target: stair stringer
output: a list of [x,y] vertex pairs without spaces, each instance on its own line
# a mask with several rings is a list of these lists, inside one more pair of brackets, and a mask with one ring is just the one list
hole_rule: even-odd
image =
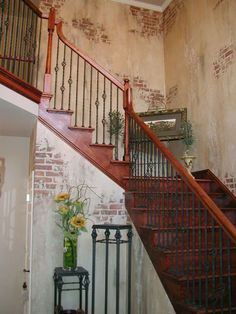
[[129,163],[121,161],[114,161],[112,157],[113,155],[113,145],[92,145],[92,133],[93,129],[89,130],[88,128],[70,128],[70,124],[72,112],[67,111],[67,112],[62,111],[48,112],[47,110],[48,106],[46,102],[41,101],[39,108],[39,121],[43,123],[47,127],[60,137],[60,138],[93,164],[95,166],[109,177],[120,186],[124,189],[124,182],[123,178],[127,176],[129,172]]

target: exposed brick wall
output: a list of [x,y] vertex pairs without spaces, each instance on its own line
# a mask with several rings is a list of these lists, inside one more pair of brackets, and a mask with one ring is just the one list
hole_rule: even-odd
[[222,180],[223,182],[231,192],[235,195],[236,195],[236,177],[231,174],[226,173],[225,177]]
[[110,44],[112,42],[111,41],[103,25],[102,24],[94,23],[88,18],[82,18],[80,19],[74,19],[72,20],[72,24],[74,28],[78,29],[84,33],[87,39],[93,41],[97,43],[102,42],[106,44]]
[[167,35],[172,28],[176,21],[178,15],[181,9],[182,10],[184,7],[184,1],[182,0],[173,0],[168,7],[164,10],[163,15],[163,27],[164,35]]
[[35,195],[34,193],[36,199],[41,199],[47,197],[51,197],[55,194],[55,190],[57,186],[61,181],[61,179],[64,175],[64,168],[65,164],[62,158],[60,153],[53,151],[53,147],[50,147],[45,138],[40,144],[36,145],[35,162],[35,172],[34,189]]
[[41,0],[40,3],[40,9],[44,14],[48,14],[49,11],[52,6],[55,7],[55,8],[58,12],[64,4],[65,4],[66,0]]
[[[50,145],[47,139],[43,138],[36,146],[35,159],[35,168],[34,191],[35,200],[40,202],[46,199],[52,199],[58,191],[68,184],[70,180],[68,176],[68,162],[64,160],[63,155]],[[106,195],[106,197],[102,195],[100,201],[92,208],[91,217],[94,223],[126,223],[127,219],[127,211],[126,211],[123,198],[117,200],[115,196],[110,196]]]
[[173,103],[176,98],[178,91],[178,86],[176,85],[172,87],[171,87],[167,93],[166,98],[166,105],[169,106]]
[[138,88],[140,98],[143,99],[148,106],[148,111],[152,111],[165,107],[165,101],[164,96],[159,89],[154,89],[149,87],[146,80],[138,76],[135,76],[133,80],[133,84],[132,84],[134,88]]
[[216,79],[217,78],[218,79],[219,78],[224,74],[232,63],[234,59],[235,55],[235,49],[233,45],[231,44],[229,45],[227,45],[220,49],[218,53],[217,54],[215,61],[213,63],[213,73]]
[[162,35],[163,28],[162,15],[160,12],[152,11],[147,9],[139,8],[134,6],[130,6],[130,13],[133,18],[137,21],[137,28],[133,29],[130,30],[130,32],[139,34],[143,37],[147,38],[155,36]]
[[99,223],[126,223],[128,217],[127,216],[127,212],[124,205],[124,201],[125,200],[121,199],[119,201],[115,201],[105,202],[105,204],[102,200],[101,203],[97,204],[96,208],[94,210],[93,215]]

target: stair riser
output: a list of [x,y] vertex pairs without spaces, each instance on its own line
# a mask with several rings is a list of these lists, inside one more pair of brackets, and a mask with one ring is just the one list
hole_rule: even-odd
[[215,258],[209,253],[206,257],[203,253],[199,255],[192,255],[192,252],[183,254],[180,253],[178,254],[174,254],[166,258],[166,262],[169,266],[168,270],[174,272],[174,273],[180,271],[185,273],[189,273],[191,277],[192,271],[196,274],[201,274],[204,270],[208,269],[209,273],[213,273],[217,274],[222,268],[221,263],[225,266],[226,265],[230,265],[231,271],[236,271],[236,266],[234,261],[236,261],[236,253],[231,253],[229,257],[227,253],[228,252],[224,252],[221,257],[219,253]]
[[[144,177],[144,179],[142,180],[131,180],[127,182],[127,186],[130,192],[131,191],[140,191],[146,192],[153,191],[172,192],[172,193],[177,191],[179,192],[186,191],[186,186],[182,183],[184,182],[168,179],[170,180],[163,180],[165,181],[158,180],[154,181]],[[208,193],[209,192],[216,192],[218,187],[217,186],[214,182],[210,181],[197,181],[200,186]]]
[[226,244],[228,239],[226,235],[222,233],[221,237],[218,230],[214,230],[214,242],[213,239],[213,234],[211,228],[205,233],[204,229],[201,232],[189,230],[185,229],[183,232],[179,230],[180,231],[169,231],[153,232],[153,237],[152,235],[153,240],[152,244],[156,247],[167,248],[173,248],[171,249],[180,248],[188,249],[205,248],[207,244],[207,247],[209,249],[213,247],[219,247],[222,241],[222,248]]
[[[204,306],[207,302],[209,307],[209,308],[220,307],[221,305],[221,300],[223,303],[223,307],[229,307],[229,297],[228,299],[229,292],[228,288],[230,283],[231,293],[231,298],[232,306],[235,306],[235,300],[233,291],[235,291],[236,287],[236,278],[231,276],[229,281],[228,277],[223,278],[221,283],[219,278],[214,279],[207,277],[201,279],[197,278],[193,281],[191,277],[183,281],[178,281],[171,278],[165,278],[166,285],[168,286],[169,296],[177,302],[183,302],[185,303],[189,301],[195,301],[196,304],[200,304]],[[223,286],[225,290],[221,289],[220,286]],[[215,306],[214,305],[214,300],[217,300]]]
[[[174,228],[183,226],[188,227],[193,227],[202,226],[206,224],[210,226],[217,222],[215,222],[210,214],[205,215],[204,211],[192,210],[174,210],[176,209],[170,210],[162,210],[156,209],[158,210],[139,209],[127,208],[134,219],[138,218],[139,226],[143,226],[149,223],[157,227],[162,228],[174,227]],[[227,209],[223,211],[230,221],[234,224],[236,223],[236,211],[234,210]]]

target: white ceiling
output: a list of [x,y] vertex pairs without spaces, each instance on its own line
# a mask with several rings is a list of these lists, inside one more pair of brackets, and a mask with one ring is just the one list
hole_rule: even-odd
[[172,0],[111,0],[114,1],[135,6],[149,9],[161,12],[163,12],[168,5],[169,5]]

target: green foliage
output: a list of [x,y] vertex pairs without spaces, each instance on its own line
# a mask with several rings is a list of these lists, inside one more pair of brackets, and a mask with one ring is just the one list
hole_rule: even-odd
[[191,147],[195,140],[194,137],[192,128],[192,124],[189,120],[187,121],[182,122],[181,127],[182,134],[183,136],[182,141],[188,150]]
[[123,135],[124,123],[124,118],[122,114],[118,111],[114,111],[116,110],[109,112],[108,122],[107,120],[108,129],[108,133],[112,136],[114,135],[119,137]]
[[87,232],[86,226],[87,218],[85,214],[85,210],[89,204],[89,199],[85,195],[88,186],[84,184],[80,184],[82,185],[70,187],[67,192],[62,192],[58,194],[54,197],[54,201],[57,203],[57,207],[56,212],[59,216],[59,221],[57,224],[63,231],[64,235],[71,239],[75,238],[83,232]]

